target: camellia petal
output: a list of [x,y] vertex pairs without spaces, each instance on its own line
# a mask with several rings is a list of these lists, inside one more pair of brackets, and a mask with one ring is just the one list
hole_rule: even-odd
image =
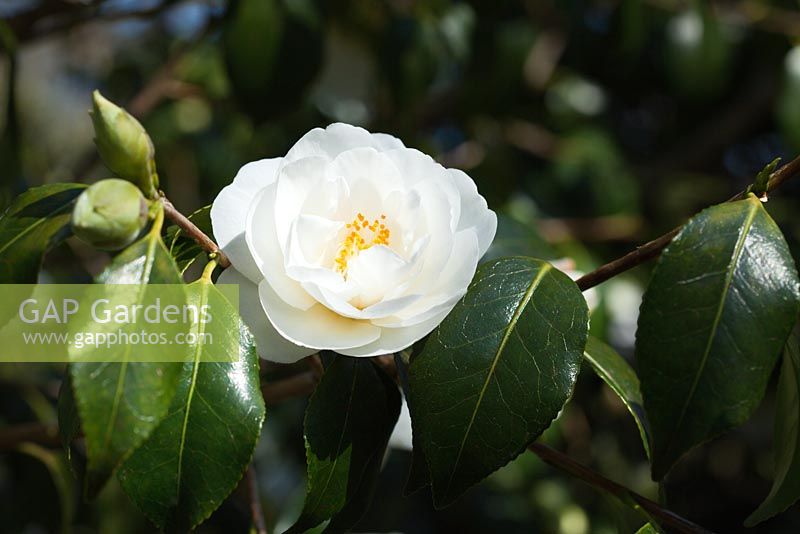
[[277,293],[286,301],[293,306],[306,310],[315,304],[314,299],[304,291],[298,282],[287,275],[285,268],[283,253],[278,243],[275,227],[273,210],[277,188],[276,184],[272,184],[259,193],[251,205],[247,218],[246,226],[248,230],[245,235],[248,247],[260,271],[260,279],[266,279]]
[[239,305],[240,313],[245,323],[255,337],[258,351],[265,358],[280,363],[293,363],[317,351],[294,344],[278,333],[264,314],[258,294],[258,286],[234,268],[228,268],[219,275],[217,284],[239,284]]
[[319,303],[306,310],[300,310],[285,303],[272,289],[268,283],[262,282],[258,288],[262,306],[273,326],[287,339],[299,345],[319,350],[327,349],[340,351],[344,354],[352,347],[367,345],[380,337],[381,329],[368,322],[347,318],[332,311]]
[[341,123],[334,123],[324,129],[320,128],[313,129],[303,136],[288,152],[285,159],[289,161],[293,161],[311,156],[323,156],[330,160],[347,150],[362,147],[369,147],[384,151],[397,148],[404,148],[403,142],[392,136],[384,134],[372,134],[363,128]]
[[345,226],[344,222],[331,220],[320,216],[301,214],[294,222],[290,230],[290,236],[286,251],[285,265],[290,266],[308,266],[332,263],[335,251],[331,244],[335,242],[337,235]]
[[477,188],[474,183],[463,171],[456,169],[448,169],[448,173],[458,189],[461,203],[460,218],[456,230],[474,229],[478,238],[480,252],[481,256],[486,252],[494,237],[497,227],[497,217],[487,206],[485,199],[478,194]]
[[410,327],[428,320],[432,317],[442,314],[446,315],[455,305],[460,298],[464,295],[474,273],[481,255],[478,246],[477,236],[471,232],[462,232],[455,236],[455,243],[449,260],[434,285],[428,288],[429,292],[425,296],[399,312],[374,322],[381,326],[395,328]]
[[359,347],[355,347],[338,351],[349,356],[358,356],[369,357],[397,352],[406,348],[432,331],[445,317],[450,310],[448,309],[424,321],[408,327],[394,328],[382,328],[380,331],[380,338],[369,344]]
[[[391,192],[404,189],[403,180],[397,168],[388,157],[372,148],[355,148],[339,154],[328,166],[328,173],[333,176],[342,176],[350,186],[351,204],[358,210],[370,212],[379,211],[383,205],[383,201]],[[359,193],[359,189],[367,190],[362,197]]]
[[278,336],[297,351],[261,349],[262,356],[277,361],[292,361],[315,350],[333,350],[345,355],[369,357],[403,350],[432,331],[465,293],[480,259],[496,233],[496,217],[465,172],[447,169],[423,153],[406,147],[396,138],[344,124],[311,130],[292,147],[285,158],[246,165],[216,200],[211,214],[221,244],[229,250],[234,270],[223,279],[249,278],[250,285],[243,284],[242,312],[267,347],[279,347],[274,338]]
[[254,282],[258,282],[261,277],[255,262],[246,244],[245,231],[248,208],[258,193],[275,181],[278,169],[282,161],[281,157],[250,162],[241,168],[230,185],[224,187],[213,203],[210,214],[214,236],[221,250],[236,264],[238,269]]
[[[320,184],[325,180],[325,176],[327,161],[319,157],[311,157],[284,164],[279,171],[277,181],[276,202],[271,208],[271,215],[274,219],[275,229],[281,249],[285,251],[292,223],[301,212],[303,206],[311,195],[318,192]],[[253,228],[256,233],[259,228]]]

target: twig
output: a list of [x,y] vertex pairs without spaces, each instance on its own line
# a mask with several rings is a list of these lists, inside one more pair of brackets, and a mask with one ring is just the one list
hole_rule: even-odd
[[639,247],[622,257],[612,261],[579,278],[576,282],[581,291],[585,291],[619,274],[643,263],[659,255],[662,250],[666,247],[679,232],[682,227],[678,227],[666,234]]
[[594,487],[616,496],[625,502],[633,502],[656,520],[660,525],[668,528],[670,532],[678,532],[684,534],[701,534],[711,532],[668,510],[664,509],[656,503],[609,479],[581,464],[564,454],[538,442],[534,442],[527,448],[547,463],[556,468],[580,479]]
[[[781,186],[785,182],[800,172],[800,157],[796,157],[796,158],[782,166],[773,172],[768,182],[767,191],[771,191]],[[743,191],[738,197],[743,198],[745,194]]]
[[[613,277],[659,255],[663,250],[681,230],[682,226],[674,229],[658,238],[638,247],[631,252],[598,268],[575,281],[582,291],[592,288]],[[772,173],[767,186],[767,192],[772,191],[789,179],[800,173],[800,157],[795,158]],[[746,197],[748,191],[742,191],[727,201],[739,200]]]
[[251,461],[246,473],[248,499],[253,523],[253,528],[257,534],[268,534],[264,518],[264,515],[261,504],[260,493],[258,489],[256,471]]
[[216,255],[217,262],[221,267],[226,268],[231,265],[230,261],[224,253],[219,248],[215,242],[210,238],[191,221],[175,208],[173,204],[168,199],[162,195],[161,199],[164,209],[165,216],[178,226],[187,236],[194,240],[208,253]]

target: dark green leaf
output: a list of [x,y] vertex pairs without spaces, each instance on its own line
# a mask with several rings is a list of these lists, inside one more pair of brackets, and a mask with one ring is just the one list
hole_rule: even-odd
[[[170,226],[167,230],[165,239],[169,249],[181,273],[185,272],[187,268],[193,264],[199,257],[205,257],[206,253],[195,240],[189,237],[177,226]],[[199,209],[188,216],[188,219],[193,222],[196,226],[212,239],[214,239],[212,229],[210,214],[211,205]]]
[[[207,324],[200,324],[201,334],[210,334],[213,344],[196,346],[195,360],[184,365],[177,393],[173,399],[169,412],[152,434],[123,464],[118,475],[124,490],[147,516],[161,529],[178,532],[189,531],[209,516],[235,488],[251,459],[266,414],[259,383],[258,360],[252,336],[241,321],[236,310],[206,278],[194,282],[190,288],[190,302],[200,307],[207,303],[214,312],[213,321]],[[203,358],[203,351],[219,351],[223,354],[239,354],[238,362],[220,363],[207,361],[221,358]]]
[[[405,496],[410,495],[423,488],[430,485],[430,477],[427,464],[418,437],[412,433],[412,462],[409,473],[403,492]],[[398,376],[407,404],[410,398],[408,380],[408,375],[407,356],[404,360],[404,354],[395,354],[395,360]]]
[[770,493],[759,507],[745,522],[745,526],[751,527],[784,511],[800,498],[800,346],[798,346],[798,333],[797,328],[788,341],[785,350],[778,385],[776,407],[774,436],[775,458],[774,481]]
[[419,439],[430,470],[435,505],[439,507],[450,504],[470,487],[516,457],[549,426],[571,394],[579,369],[588,329],[588,310],[582,294],[572,280],[546,262],[529,258],[504,258],[481,266],[466,295],[428,339],[421,353],[410,363],[411,410],[415,436]]
[[305,419],[305,434],[308,469],[307,497],[301,516],[289,532],[301,533],[331,518],[325,532],[343,532],[350,529],[365,512],[371,498],[389,438],[399,415],[401,398],[396,385],[367,359],[337,356],[326,370],[309,402]]
[[[72,363],[70,368],[73,390],[84,431],[88,458],[86,492],[92,497],[111,474],[131,452],[145,440],[165,415],[175,392],[183,364],[133,362],[130,353],[132,345],[125,345],[126,349],[119,362],[97,363]],[[99,283],[126,284],[182,284],[181,276],[154,227],[145,237],[120,253],[98,279]]]
[[68,374],[62,382],[59,393],[57,409],[59,430],[62,445],[69,460],[71,458],[71,443],[78,435],[80,431],[80,420],[75,403],[71,382],[71,378]]
[[412,462],[403,492],[404,496],[408,496],[430,485],[430,475],[427,463],[419,438],[412,435]]
[[33,443],[26,442],[19,445],[17,450],[38,460],[47,468],[59,496],[61,520],[64,532],[70,532],[77,501],[75,493],[74,481],[66,460],[63,455],[47,449]]
[[0,185],[0,211],[10,204],[14,193],[26,189],[22,172],[21,155],[21,135],[18,108],[17,83],[19,69],[18,64],[18,44],[15,34],[8,25],[0,21],[0,48],[8,59],[4,75],[3,92],[5,96],[4,115],[4,126],[0,134],[0,161],[3,167],[3,179]]
[[644,411],[639,379],[635,372],[622,356],[609,346],[593,336],[589,336],[584,353],[584,357],[591,365],[595,371],[617,395],[625,405],[633,417],[639,430],[646,453],[650,455],[650,442],[646,417]]
[[[230,83],[231,91],[243,110],[259,122],[267,118],[282,114],[298,105],[322,64],[323,56],[323,39],[316,23],[318,19],[316,2],[285,2],[277,0],[241,0],[231,6],[222,31],[221,46]],[[305,60],[299,64],[296,60],[300,53]]]
[[683,454],[696,445],[744,422],[759,403],[779,354],[797,316],[799,298],[797,273],[784,238],[757,198],[751,194],[747,199],[711,207],[691,219],[661,255],[643,299],[638,324],[636,354],[647,416],[651,432],[652,473],[659,481]]
[[63,183],[42,186],[31,189],[16,198],[0,218],[0,283],[12,283],[23,284],[36,282],[43,257],[50,248],[69,236],[71,232],[69,224],[73,202],[85,187],[84,185]]

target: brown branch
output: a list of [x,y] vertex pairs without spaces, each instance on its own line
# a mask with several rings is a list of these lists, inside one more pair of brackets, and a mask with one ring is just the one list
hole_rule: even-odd
[[395,361],[393,355],[385,355],[373,358],[374,363],[378,365],[390,378],[399,383],[399,377],[398,372]]
[[178,226],[184,234],[194,240],[207,252],[216,256],[216,261],[221,267],[226,268],[231,265],[230,261],[213,240],[209,237],[191,221],[174,207],[174,206],[162,193],[161,200],[165,216]]
[[48,19],[82,14],[95,8],[100,1],[94,0],[87,5],[77,4],[63,1],[47,0],[37,5],[33,8],[22,12],[5,20],[13,32],[18,42],[25,42],[35,37],[36,31],[36,27]]
[[661,251],[665,248],[680,231],[681,227],[678,227],[666,234],[639,247],[622,257],[612,261],[577,279],[576,282],[581,291],[585,291],[621,273],[639,265],[659,255]]
[[553,159],[559,150],[561,145],[561,141],[556,134],[537,124],[521,120],[512,120],[503,126],[503,134],[507,142],[513,146],[521,150],[543,159]]
[[594,487],[611,494],[627,503],[633,503],[657,521],[659,525],[665,527],[671,532],[678,532],[684,534],[699,534],[711,532],[670,511],[663,508],[656,503],[590,469],[564,454],[538,442],[534,442],[527,448],[548,464],[581,480]]
[[[785,182],[800,172],[800,157],[797,157],[774,171],[770,177],[767,187],[768,192],[772,191],[781,186]],[[744,192],[739,195],[740,198],[744,196]]]
[[60,440],[57,425],[34,422],[29,422],[5,427],[0,429],[0,451],[8,451],[16,449],[21,443],[30,442],[46,446],[51,446],[55,447],[60,445]]
[[324,373],[324,367],[321,358],[319,354],[314,354],[304,359],[305,360],[311,371],[317,383],[321,378]]
[[312,393],[318,381],[312,371],[308,371],[274,382],[262,384],[262,394],[267,405],[274,405],[291,398],[308,395]]
[[575,239],[584,242],[601,242],[619,240],[632,240],[641,233],[643,222],[640,216],[624,214],[618,214],[587,218],[547,218],[539,219],[536,223],[538,231],[547,242],[554,243],[569,241]]
[[26,11],[9,19],[9,23],[20,43],[25,43],[44,38],[52,37],[89,23],[98,22],[113,22],[132,19],[154,18],[179,4],[179,0],[165,0],[152,7],[135,11],[127,10],[112,11],[105,13],[101,10],[103,0],[93,0],[86,4],[74,2],[51,0],[31,10]]
[[[674,229],[662,236],[636,248],[631,252],[598,268],[575,281],[582,291],[592,288],[613,277],[659,255],[663,250],[681,230],[682,226]],[[773,191],[789,179],[800,173],[800,156],[777,169],[771,175],[767,187],[768,192]],[[733,201],[745,198],[747,194],[746,189],[727,201]]]
[[257,534],[268,534],[261,504],[260,493],[258,488],[256,472],[252,462],[246,471],[247,493],[252,520],[253,528]]

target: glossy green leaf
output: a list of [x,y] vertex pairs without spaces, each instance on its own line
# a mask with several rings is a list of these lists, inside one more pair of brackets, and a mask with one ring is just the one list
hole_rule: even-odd
[[633,369],[622,356],[609,346],[593,336],[589,336],[584,353],[584,358],[589,362],[596,373],[616,394],[625,405],[635,420],[646,452],[650,456],[650,442],[647,423],[640,388],[640,380]]
[[[72,363],[70,368],[73,390],[85,436],[88,460],[86,493],[90,496],[94,495],[110,475],[133,450],[143,442],[166,414],[176,389],[183,364],[133,362],[130,353],[133,345],[126,345],[127,349],[118,362],[94,363]],[[120,253],[98,278],[99,283],[126,284],[182,284],[181,276],[159,236],[158,228],[154,227],[146,236]]]
[[659,530],[652,524],[651,523],[647,523],[641,527],[636,533],[637,534],[659,534]]
[[[177,226],[171,226],[167,229],[165,241],[181,273],[185,272],[198,258],[205,257],[206,253],[202,247],[193,239],[189,237]],[[211,205],[199,209],[188,216],[188,219],[213,240],[213,234],[210,216],[210,211]]]
[[32,188],[15,199],[0,218],[0,283],[35,283],[44,256],[46,252],[71,234],[70,225],[71,209],[75,200],[85,187],[84,185],[61,183]]
[[[198,334],[210,334],[213,344],[196,346],[195,360],[184,365],[178,390],[172,401],[169,413],[144,443],[124,462],[118,474],[122,487],[137,505],[159,528],[172,532],[188,532],[209,516],[235,488],[247,468],[258,440],[265,415],[265,408],[260,389],[258,359],[253,338],[238,316],[238,312],[208,280],[204,278],[192,284],[197,289],[189,292],[190,302],[200,307],[207,304],[215,311],[214,320],[207,324],[200,324]],[[210,362],[201,356],[203,351],[221,351],[226,354],[239,353],[238,361],[227,363]]]
[[470,487],[516,457],[549,426],[571,394],[580,366],[588,329],[588,310],[583,296],[573,281],[544,261],[528,258],[506,258],[490,262],[480,267],[464,298],[429,337],[422,351],[410,364],[411,413],[415,436],[419,438],[430,472],[435,506],[441,507],[451,503]]
[[751,527],[784,511],[800,498],[800,350],[797,328],[788,341],[784,353],[778,385],[776,405],[774,437],[775,458],[774,481],[770,492],[762,504],[745,522],[745,526]]
[[301,516],[288,532],[295,533],[303,532],[331,518],[324,532],[343,532],[348,530],[360,519],[370,502],[390,435],[399,416],[401,399],[397,386],[368,359],[336,356],[325,372],[309,402],[304,422],[308,476],[306,500]]
[[690,220],[661,255],[643,299],[638,324],[636,352],[645,408],[651,431],[652,476],[659,481],[683,454],[696,445],[744,422],[760,402],[772,370],[796,319],[798,310],[798,276],[784,238],[757,198],[751,194],[744,200],[722,204],[705,210]]

